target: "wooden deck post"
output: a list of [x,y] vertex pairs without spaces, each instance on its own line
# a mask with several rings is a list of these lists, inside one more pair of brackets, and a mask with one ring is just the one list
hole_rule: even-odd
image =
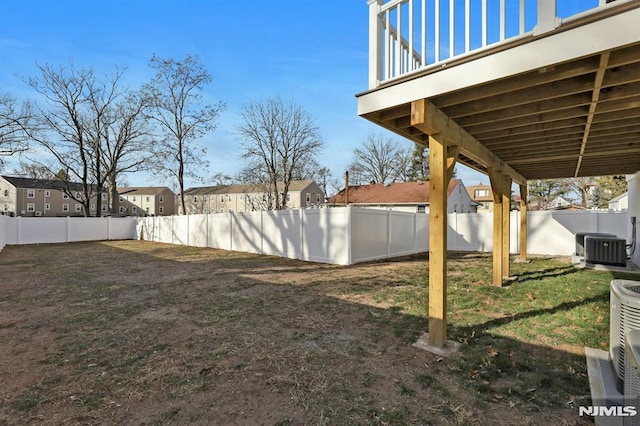
[[510,221],[511,199],[511,187],[512,181],[508,176],[503,176],[503,189],[502,198],[503,220],[502,224],[503,230],[503,238],[502,236],[503,248],[502,253],[503,257],[502,268],[502,277],[508,279],[510,276]]
[[[503,286],[503,278],[505,275],[505,268],[508,273],[508,227],[506,237],[507,241],[505,243],[505,210],[509,217],[508,197],[505,197],[506,188],[508,179],[499,172],[494,169],[488,169],[492,190],[494,203],[493,210],[493,284],[499,286]],[[505,198],[507,201],[507,207],[505,207]],[[505,245],[507,250],[505,255]],[[505,257],[507,260],[505,267]]]
[[527,204],[528,192],[527,185],[522,185],[522,183],[519,187],[521,200],[520,201],[520,262],[527,262]]
[[425,99],[412,102],[411,124],[428,135],[429,152],[430,192],[429,215],[429,318],[428,333],[417,341],[413,346],[442,355],[448,355],[456,351],[459,347],[459,342],[446,341],[447,323],[447,208],[448,188],[460,151],[459,145],[453,143],[457,138],[444,138],[441,129],[446,129],[447,121],[438,119],[438,114],[433,111],[428,112],[429,103]]
[[446,332],[447,324],[446,320],[447,268],[447,190],[448,186],[447,143],[429,135],[429,164],[430,180],[429,229],[429,328],[428,345],[438,348],[443,348],[446,341]]

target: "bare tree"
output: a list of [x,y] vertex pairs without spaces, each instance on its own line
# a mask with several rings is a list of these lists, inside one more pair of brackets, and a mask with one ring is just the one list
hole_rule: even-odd
[[577,177],[573,178],[569,178],[561,180],[561,185],[566,188],[570,191],[574,192],[580,196],[581,206],[587,208],[591,207],[591,201],[590,196],[591,188],[595,187],[596,183],[594,179],[590,177]]
[[[257,174],[265,177],[269,185],[269,207],[276,210],[285,209],[287,196],[290,184],[301,170],[303,164],[313,161],[323,145],[318,128],[311,116],[299,106],[291,102],[285,102],[277,97],[260,102],[252,102],[245,106],[241,113],[243,123],[237,127],[238,132],[242,139],[242,158],[256,170]],[[280,181],[282,186],[281,191],[278,185]]]
[[51,173],[51,167],[47,166],[43,166],[38,164],[21,160],[18,166],[13,169],[11,173],[15,176],[24,177],[32,179],[36,179],[49,180],[55,179],[55,174]]
[[3,156],[10,156],[19,153],[24,152],[28,149],[27,138],[24,129],[28,127],[32,118],[32,112],[30,104],[26,103],[19,109],[14,98],[7,94],[0,94],[0,167],[3,166]]
[[[144,98],[121,87],[120,82],[123,72],[117,69],[114,75],[98,79],[92,69],[76,69],[72,67],[55,69],[48,65],[40,67],[41,77],[28,79],[28,83],[47,100],[48,108],[39,108],[39,125],[37,130],[30,133],[31,138],[44,148],[54,159],[53,164],[39,163],[66,186],[68,195],[83,205],[85,215],[91,215],[91,200],[95,197],[95,214],[100,214],[102,210],[102,194],[108,185],[111,192],[112,209],[117,198],[116,183],[121,173],[139,170],[145,160],[149,158],[148,149],[149,139],[143,111],[146,105]],[[69,186],[69,180],[79,181],[83,189],[80,193]]]
[[233,179],[231,176],[221,172],[216,172],[209,180],[215,185],[219,186],[224,185],[228,185],[232,183]]
[[[92,69],[76,70],[72,65],[67,69],[61,67],[57,70],[47,64],[46,66],[38,66],[41,76],[28,79],[27,83],[47,100],[48,108],[38,107],[37,126],[29,131],[30,138],[46,150],[53,158],[59,169],[68,177],[78,181],[82,189],[81,192],[72,190],[69,181],[61,181],[62,189],[69,197],[82,205],[84,216],[90,216],[90,200],[97,195],[93,175],[98,159],[95,155],[95,147],[88,131],[91,120],[87,112],[88,92],[96,80]],[[40,163],[41,167],[47,165]]]
[[201,105],[203,88],[212,81],[212,77],[202,64],[197,56],[188,55],[181,62],[171,58],[163,59],[154,55],[150,61],[150,67],[155,70],[156,74],[152,81],[144,87],[153,112],[148,116],[159,125],[163,136],[154,144],[154,168],[158,173],[167,177],[175,178],[179,187],[180,207],[185,214],[184,183],[185,177],[202,178],[199,174],[208,163],[205,159],[206,149],[197,143],[198,139],[214,129],[220,112],[224,108],[224,104],[208,105]]
[[414,150],[412,146],[407,145],[403,145],[398,147],[396,159],[396,171],[395,175],[397,180],[404,182],[414,181],[413,174],[413,168]]
[[336,192],[339,188],[340,182],[338,179],[334,178],[330,169],[326,167],[317,167],[309,177],[321,188],[326,198],[328,198],[330,192]]
[[107,186],[110,193],[110,212],[116,213],[118,194],[117,190],[118,184],[124,179],[123,174],[148,169],[151,159],[151,149],[152,141],[147,119],[145,115],[148,103],[146,98],[137,93],[132,93],[125,96],[118,102],[107,109],[106,120],[100,153],[100,162],[103,168]]
[[381,135],[375,135],[371,134],[362,144],[362,145],[354,150],[354,159],[350,167],[350,170],[354,178],[354,184],[359,184],[372,182],[382,184],[399,180],[402,176],[401,170],[403,169],[407,162],[402,160],[405,156],[403,147],[400,143],[389,138],[385,138]]

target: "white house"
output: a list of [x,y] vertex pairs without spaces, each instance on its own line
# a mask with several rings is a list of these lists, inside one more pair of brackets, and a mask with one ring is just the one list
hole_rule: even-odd
[[611,210],[618,211],[628,210],[629,206],[629,193],[625,192],[609,201],[609,206],[607,207]]

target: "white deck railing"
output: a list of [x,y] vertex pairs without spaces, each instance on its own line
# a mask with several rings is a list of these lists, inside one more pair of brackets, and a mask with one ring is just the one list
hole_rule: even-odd
[[[369,88],[373,89],[383,83],[429,67],[436,67],[450,60],[526,36],[542,34],[558,27],[562,22],[557,13],[567,4],[565,0],[369,0]],[[585,0],[573,5],[572,13],[586,14],[610,6],[606,0]],[[616,0],[620,2],[631,0]]]

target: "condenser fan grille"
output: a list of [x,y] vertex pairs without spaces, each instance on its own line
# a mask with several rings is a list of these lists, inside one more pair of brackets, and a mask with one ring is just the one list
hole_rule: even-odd
[[[620,316],[619,339],[619,344],[618,359],[617,361],[621,378],[624,380],[625,362],[625,335],[631,330],[636,330],[640,329],[640,309],[637,307],[629,305],[621,301],[620,306]],[[636,286],[640,291],[640,286]]]

